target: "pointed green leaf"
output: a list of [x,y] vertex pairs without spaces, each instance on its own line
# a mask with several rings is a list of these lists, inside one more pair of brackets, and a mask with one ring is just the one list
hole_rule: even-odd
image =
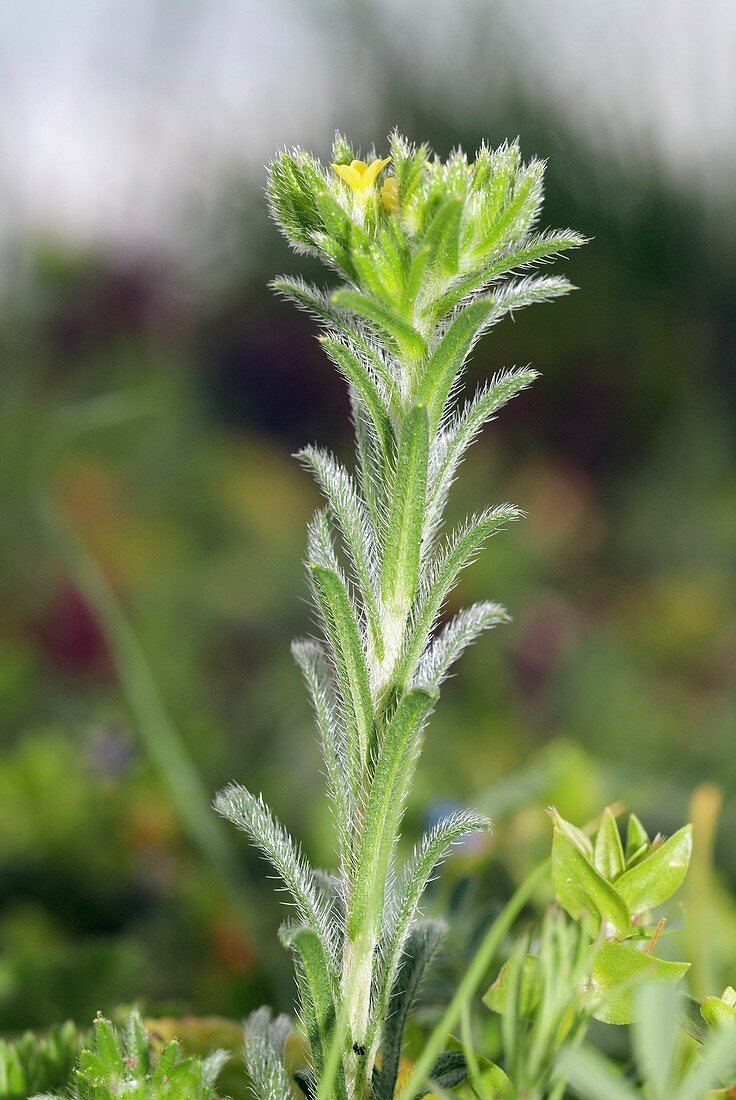
[[607,807],[603,813],[598,831],[596,835],[594,849],[594,866],[608,881],[614,881],[624,870],[624,855],[622,843],[617,823],[612,811]]
[[496,300],[492,298],[483,298],[471,303],[459,312],[440,341],[432,352],[425,369],[421,392],[421,396],[428,406],[431,426],[435,428],[441,417],[447,399],[475,342],[496,309]]
[[396,687],[402,688],[411,680],[423,651],[435,620],[463,569],[472,562],[485,541],[507,524],[521,517],[520,510],[511,505],[502,505],[488,510],[480,515],[472,517],[466,524],[449,542],[444,552],[437,557],[433,573],[428,579],[426,589],[418,606],[405,650],[395,674]]
[[524,958],[520,976],[519,987],[513,998],[514,1003],[510,1005],[509,988],[509,972],[511,960],[504,963],[496,979],[483,996],[483,1003],[494,1012],[503,1015],[511,1009],[521,1018],[530,1019],[538,1006],[542,990],[542,981],[538,957],[527,954]]
[[433,958],[446,931],[445,925],[435,921],[421,921],[413,928],[408,938],[398,973],[391,992],[390,1011],[384,1028],[381,1046],[382,1056],[381,1068],[374,1081],[372,1100],[393,1100],[400,1062],[404,1030],[425,973]]
[[100,1016],[94,1023],[94,1037],[95,1051],[105,1064],[107,1073],[111,1076],[124,1070],[124,1059],[114,1027],[108,1019]]
[[429,456],[429,433],[426,407],[417,405],[409,411],[402,423],[394,484],[394,497],[387,528],[381,578],[381,597],[386,606],[404,616],[408,613],[417,590],[419,576],[420,554],[425,513]]
[[364,502],[353,479],[346,469],[329,453],[314,447],[305,447],[296,455],[312,473],[328,503],[341,532],[344,547],[349,558],[367,620],[372,646],[379,659],[383,657],[383,644],[377,600],[375,575],[377,552],[375,542],[375,533]]
[[418,737],[424,720],[435,702],[436,694],[416,687],[409,691],[401,699],[378,748],[378,757],[371,780],[347,921],[347,934],[353,942],[368,928],[376,937],[383,910],[386,880],[410,781],[414,769]]
[[339,340],[325,336],[320,338],[320,342],[345,378],[358,391],[373,425],[381,450],[385,471],[393,460],[394,446],[394,433],[386,406],[375,382],[365,365]]
[[442,204],[430,223],[422,239],[422,246],[429,249],[429,263],[445,275],[453,275],[457,273],[459,262],[459,242],[462,216],[464,205],[462,199],[453,197]]
[[[320,940],[313,929],[299,927],[294,929],[287,929],[282,935],[283,942],[294,951],[297,959],[297,980],[300,992],[300,1006],[301,1016],[306,1028],[313,1067],[319,1077],[323,1070],[337,1017],[331,969]],[[345,1079],[340,1066],[334,1085],[336,1100],[343,1100],[346,1096]]]
[[579,850],[590,863],[594,858],[594,852],[593,843],[585,832],[560,816],[555,807],[550,807],[549,812],[553,822],[553,828],[563,833]]
[[257,798],[243,786],[232,784],[217,794],[213,804],[216,812],[247,833],[271,863],[288,889],[301,919],[319,931],[326,949],[332,940],[332,930],[326,905],[312,869],[298,845],[265,804],[261,796]]
[[334,655],[341,695],[348,719],[349,744],[348,749],[354,784],[358,781],[367,763],[374,736],[373,706],[368,672],[360,633],[351,602],[341,577],[332,570],[319,565],[312,565],[311,569],[317,598],[324,619],[326,632]]
[[633,813],[629,815],[627,827],[625,856],[627,866],[633,862],[641,858],[648,848],[650,844],[650,839],[644,827],[638,817]]
[[657,958],[626,944],[608,942],[594,950],[591,973],[593,1014],[600,1021],[615,1024],[630,1024],[636,1017],[637,992],[642,982],[661,982],[675,984],[681,980],[689,968],[689,963],[673,962]]
[[616,884],[616,888],[633,915],[655,908],[668,900],[682,884],[688,869],[692,850],[692,825],[686,825],[658,847],[653,847],[643,859],[621,875]]
[[350,289],[341,289],[332,294],[331,302],[340,308],[345,309],[366,320],[382,334],[383,338],[394,344],[413,361],[420,361],[426,353],[426,344],[420,333],[412,326],[396,315],[389,307],[372,297]]
[[632,934],[631,922],[625,903],[614,887],[599,873],[565,832],[555,828],[552,849],[552,878],[558,902],[575,920],[579,919],[592,938],[597,938],[600,933],[607,939],[625,939]]

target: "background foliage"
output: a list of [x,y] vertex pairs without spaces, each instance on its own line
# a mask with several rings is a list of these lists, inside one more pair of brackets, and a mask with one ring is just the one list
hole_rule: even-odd
[[[305,526],[318,498],[290,451],[315,440],[344,454],[348,443],[346,400],[306,321],[266,292],[266,279],[292,264],[266,221],[260,174],[223,167],[206,217],[186,222],[194,240],[208,225],[218,276],[137,246],[122,248],[20,225],[7,239],[2,299],[0,478],[4,519],[0,563],[0,1030],[10,1033],[70,1018],[88,1026],[95,1013],[141,997],[156,1014],[189,1010],[238,1017],[265,998],[286,1006],[292,993],[286,956],[272,947],[277,905],[255,855],[191,809],[232,776],[268,790],[281,817],[304,837],[316,863],[328,863],[311,720],[287,641],[308,629],[301,565]],[[501,324],[474,355],[470,384],[506,366],[531,362],[544,376],[481,440],[450,503],[457,519],[492,497],[513,499],[529,512],[469,573],[453,598],[453,608],[498,592],[515,624],[478,642],[447,689],[420,772],[414,807],[432,803],[437,816],[459,801],[479,806],[499,823],[495,836],[456,855],[435,891],[453,906],[455,939],[427,1003],[450,988],[476,926],[549,846],[548,802],[579,824],[615,798],[632,805],[650,830],[672,832],[683,820],[695,785],[708,780],[730,793],[736,779],[735,627],[734,235],[709,202],[640,150],[624,157],[572,130],[566,111],[518,80],[491,94],[467,72],[464,111],[408,75],[388,44],[344,21],[341,48],[369,65],[376,106],[370,122],[340,118],[340,126],[370,142],[393,126],[431,140],[438,152],[521,134],[523,153],[549,156],[547,224],[576,225],[595,240],[566,267],[581,293]],[[716,993],[733,980],[736,815],[727,797],[717,841],[719,878],[711,890],[705,849],[691,876],[692,919],[701,931],[694,972],[699,994]],[[173,760],[157,703],[120,688],[120,656],[80,574],[80,560],[103,570],[113,608],[124,608],[179,745],[193,764],[186,798],[163,779]],[[706,788],[695,807],[705,822],[712,816],[719,794]],[[326,154],[333,130],[324,126],[313,144]],[[409,834],[429,824],[410,808]],[[49,508],[69,526],[49,526]]]

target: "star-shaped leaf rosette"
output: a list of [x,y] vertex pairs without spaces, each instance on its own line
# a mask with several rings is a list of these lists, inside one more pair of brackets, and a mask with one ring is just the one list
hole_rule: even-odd
[[639,819],[631,813],[623,841],[612,809],[605,809],[598,829],[593,838],[563,819],[555,809],[549,810],[553,821],[552,878],[558,904],[587,932],[593,943],[589,990],[594,1016],[611,1023],[628,1023],[633,1019],[635,991],[642,981],[676,983],[685,975],[690,963],[668,961],[653,954],[665,924],[665,916],[656,921],[652,914],[670,900],[682,884],[688,869],[692,848],[692,826],[688,824],[666,839],[658,835],[651,840]]

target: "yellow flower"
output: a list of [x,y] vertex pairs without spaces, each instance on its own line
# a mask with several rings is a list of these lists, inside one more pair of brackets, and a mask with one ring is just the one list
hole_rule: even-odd
[[398,207],[398,184],[395,176],[390,176],[385,179],[381,189],[381,201],[385,210],[391,212],[395,211]]
[[390,156],[384,159],[376,159],[369,165],[359,160],[353,160],[350,165],[336,164],[331,165],[337,174],[357,193],[366,196],[368,192],[373,186],[380,172],[390,160]]

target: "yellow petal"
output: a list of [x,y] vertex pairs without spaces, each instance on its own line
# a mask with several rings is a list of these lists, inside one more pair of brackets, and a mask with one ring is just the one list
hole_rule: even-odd
[[390,176],[385,179],[381,189],[381,201],[385,210],[390,211],[395,211],[398,207],[398,184],[395,176]]
[[367,163],[360,160],[354,159],[351,163],[351,167],[353,168],[362,176],[365,172],[368,167]]
[[333,164],[332,166],[336,173],[353,189],[362,189],[362,175],[354,166],[356,162],[350,165],[338,164]]
[[389,162],[391,158],[389,157],[379,160],[374,160],[364,171],[362,179],[364,188],[367,189],[372,186],[380,172]]

